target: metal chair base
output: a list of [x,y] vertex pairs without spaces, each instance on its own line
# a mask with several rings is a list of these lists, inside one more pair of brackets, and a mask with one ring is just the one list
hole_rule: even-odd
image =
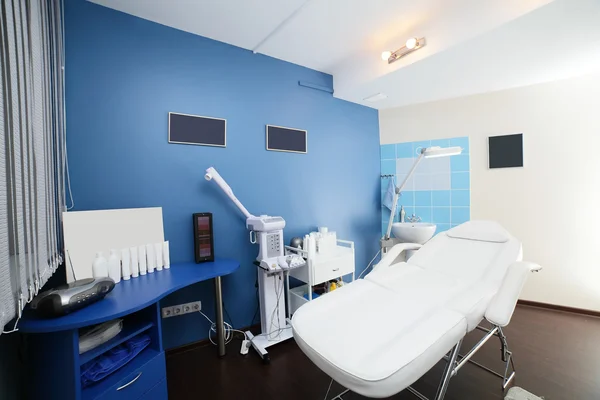
[[[498,377],[502,378],[502,391],[506,389],[515,376],[516,373],[512,353],[508,348],[506,337],[501,327],[494,325],[491,330],[484,327],[478,326],[477,329],[486,332],[486,335],[465,355],[458,354],[462,340],[453,348],[449,354],[444,357],[447,362],[443,377],[434,400],[443,400],[451,377],[455,376],[465,363],[469,362]],[[493,336],[499,337],[501,345],[501,359],[505,364],[504,373],[503,375],[471,359],[474,354]],[[430,400],[411,386],[406,389],[421,400]]]
[[[434,399],[437,400],[443,400],[447,391],[451,378],[457,375],[458,371],[468,362],[502,379],[502,390],[505,390],[514,378],[516,373],[512,353],[508,348],[506,337],[501,327],[494,325],[491,330],[484,327],[478,326],[477,329],[487,333],[466,355],[458,354],[462,343],[462,338],[443,359],[447,361],[443,374]],[[501,345],[501,359],[505,363],[504,374],[499,373],[471,359],[474,354],[493,336],[499,337]],[[410,386],[405,389],[421,400],[430,400],[430,399],[412,387]],[[342,396],[349,392],[349,388],[330,400],[343,400]],[[331,386],[331,382],[325,397],[326,400]]]

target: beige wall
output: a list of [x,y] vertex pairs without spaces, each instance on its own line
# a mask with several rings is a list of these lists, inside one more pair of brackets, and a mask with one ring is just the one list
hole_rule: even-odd
[[[498,221],[523,242],[524,259],[542,264],[545,270],[531,276],[521,296],[523,299],[600,311],[600,74],[573,79],[425,104],[380,111],[380,136],[382,144],[462,136],[470,136],[471,168],[471,219],[490,219]],[[488,170],[487,165],[487,136],[524,132],[524,168]]]

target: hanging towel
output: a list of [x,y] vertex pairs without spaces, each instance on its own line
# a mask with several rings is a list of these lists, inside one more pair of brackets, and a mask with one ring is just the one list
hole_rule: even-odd
[[395,186],[394,177],[390,177],[388,187],[383,200],[383,205],[387,208],[392,212],[395,212],[395,210],[392,210],[393,204],[393,200],[395,193]]
[[133,359],[137,355],[146,347],[150,344],[151,339],[146,333],[135,337],[120,345],[113,348],[102,355],[88,362],[81,367],[81,381],[82,389],[103,379],[123,366]]

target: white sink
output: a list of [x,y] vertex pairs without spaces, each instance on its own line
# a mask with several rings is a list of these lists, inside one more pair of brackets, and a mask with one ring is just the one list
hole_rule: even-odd
[[406,222],[402,223],[392,223],[392,232],[394,236],[403,242],[408,243],[425,244],[428,240],[432,238],[436,230],[436,225],[431,223],[411,223]]

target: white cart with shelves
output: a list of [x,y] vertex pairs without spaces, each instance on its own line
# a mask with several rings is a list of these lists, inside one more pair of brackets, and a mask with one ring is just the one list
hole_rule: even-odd
[[[312,257],[308,257],[308,251],[286,246],[286,252],[289,254],[301,254],[306,260],[306,265],[302,267],[290,270],[287,275],[286,281],[288,297],[288,314],[292,315],[300,306],[313,299],[313,292],[312,288],[317,285],[333,280],[350,276],[352,281],[355,279],[355,265],[354,242],[338,239],[335,251],[324,254],[317,253]],[[289,277],[291,276],[305,283],[304,285],[291,289],[289,287]],[[303,297],[307,294],[307,298]]]

